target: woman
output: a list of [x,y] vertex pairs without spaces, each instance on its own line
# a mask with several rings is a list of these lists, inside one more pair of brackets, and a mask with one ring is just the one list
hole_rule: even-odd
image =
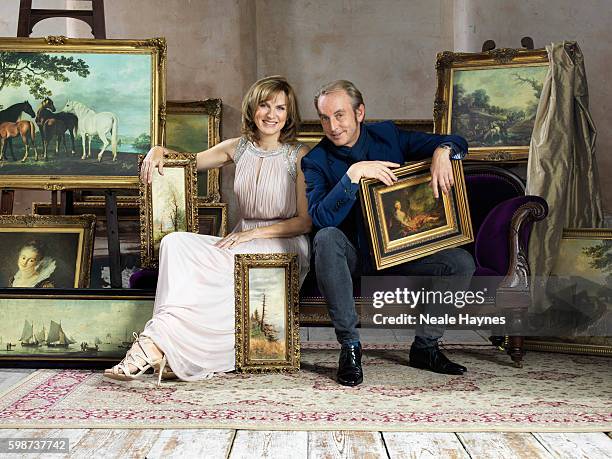
[[[122,362],[103,374],[108,377],[121,380],[135,379],[152,367],[159,371],[158,385],[163,375],[174,376],[187,381],[206,379],[215,373],[234,370],[235,362],[234,339],[234,255],[238,253],[259,253],[290,252],[299,254],[300,281],[304,281],[309,265],[309,245],[305,234],[310,231],[311,221],[308,215],[304,176],[300,168],[301,159],[308,151],[305,146],[293,144],[300,119],[295,92],[283,77],[273,76],[257,81],[249,90],[242,103],[242,137],[227,140],[197,155],[197,169],[202,170],[220,167],[233,161],[236,165],[234,189],[241,219],[235,229],[224,238],[181,232],[172,233],[163,238],[160,246],[159,275],[153,316]],[[141,170],[141,179],[151,183],[154,167],[163,175],[163,147],[153,147],[147,155]],[[173,370],[163,372],[166,362]]]
[[9,287],[49,288],[53,288],[54,284],[52,277],[56,268],[56,262],[53,258],[45,256],[43,245],[35,241],[30,241],[23,246],[20,250],[17,261],[18,270],[15,274],[9,281]]

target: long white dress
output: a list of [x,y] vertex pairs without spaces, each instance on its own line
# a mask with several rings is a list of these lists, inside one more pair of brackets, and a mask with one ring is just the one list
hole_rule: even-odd
[[[235,367],[235,336],[234,255],[242,253],[298,253],[301,283],[309,269],[309,243],[306,235],[284,238],[256,239],[239,245],[232,249],[220,249],[213,245],[221,238],[184,232],[175,232],[164,237],[161,242],[159,256],[159,275],[152,319],[147,323],[142,334],[151,338],[167,357],[169,365],[180,379],[190,381],[211,378],[214,373],[232,371]],[[272,224],[297,215],[296,192],[296,159],[300,145],[283,145],[275,151],[263,151],[244,138],[240,138],[234,157],[236,165],[234,188],[240,219],[234,231],[247,230]]]

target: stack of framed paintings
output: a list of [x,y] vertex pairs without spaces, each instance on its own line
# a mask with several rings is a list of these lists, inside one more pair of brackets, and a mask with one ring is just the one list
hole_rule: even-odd
[[548,71],[548,59],[546,50],[496,49],[480,53],[457,53],[445,51],[438,54],[436,63],[437,75],[437,90],[434,105],[434,132],[443,134],[452,133],[462,136],[468,141],[469,153],[465,160],[499,162],[526,161],[537,108],[544,81]]

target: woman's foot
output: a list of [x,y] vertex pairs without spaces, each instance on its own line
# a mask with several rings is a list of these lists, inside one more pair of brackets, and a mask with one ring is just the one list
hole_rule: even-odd
[[104,371],[104,376],[109,378],[123,381],[136,379],[140,377],[150,369],[159,369],[160,373],[158,380],[158,386],[164,371],[166,363],[166,359],[164,355],[150,338],[146,336],[140,336],[134,332],[135,341],[132,346],[128,351],[124,359],[117,365]]

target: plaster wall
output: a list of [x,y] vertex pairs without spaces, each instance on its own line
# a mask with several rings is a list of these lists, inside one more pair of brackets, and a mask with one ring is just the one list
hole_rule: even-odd
[[[607,131],[612,115],[606,110],[612,99],[607,68],[612,57],[612,32],[608,26],[612,21],[612,8],[607,0],[586,0],[578,4],[569,0],[557,0],[554,7],[544,0],[415,0],[410,2],[401,0],[223,0],[105,0],[107,38],[143,38],[166,36],[168,43],[167,99],[195,99],[218,97],[223,99],[222,138],[239,135],[241,98],[250,84],[259,77],[274,74],[285,74],[296,88],[304,120],[316,118],[311,96],[322,83],[339,78],[352,79],[365,94],[368,118],[431,118],[436,79],[434,67],[436,53],[441,50],[478,51],[485,39],[494,39],[498,46],[518,47],[521,36],[532,35],[537,47],[562,39],[576,39],[584,51],[591,96],[591,107],[598,129],[598,158],[606,211],[612,213],[612,176],[608,173],[612,164],[612,134]],[[54,19],[36,25],[33,36],[65,34],[74,37],[91,37],[89,28],[79,21]],[[19,0],[2,0],[0,36],[16,36]],[[222,199],[230,204],[230,224],[235,223],[235,208],[232,190],[233,170],[231,166],[222,170]],[[89,2],[55,0],[44,7],[63,6],[81,8]],[[20,203],[28,204],[29,195],[17,199],[15,211],[26,211]]]

